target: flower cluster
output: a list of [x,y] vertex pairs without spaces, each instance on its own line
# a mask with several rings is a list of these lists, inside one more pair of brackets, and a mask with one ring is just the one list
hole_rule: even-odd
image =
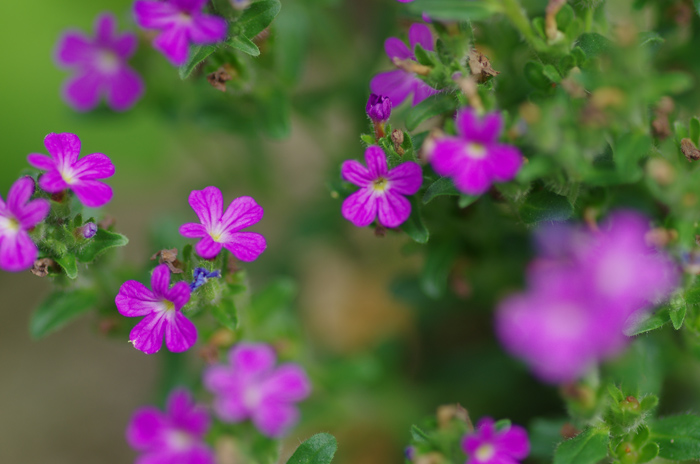
[[468,456],[467,464],[515,464],[528,456],[530,448],[527,432],[521,427],[517,425],[508,425],[498,430],[492,418],[486,417],[480,420],[475,431],[465,436],[462,442],[462,448]]
[[570,226],[551,226],[539,232],[542,255],[530,267],[528,276],[529,286],[527,292],[512,296],[501,303],[497,313],[497,334],[507,350],[526,361],[540,378],[549,382],[565,382],[575,380],[598,362],[617,354],[625,347],[627,338],[623,332],[631,317],[663,299],[673,290],[678,280],[677,268],[666,254],[651,248],[645,243],[644,236],[648,229],[648,222],[642,215],[630,211],[615,212],[595,233]]

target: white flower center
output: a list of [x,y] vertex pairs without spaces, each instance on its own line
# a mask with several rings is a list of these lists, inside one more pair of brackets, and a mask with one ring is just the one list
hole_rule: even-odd
[[481,144],[475,143],[467,143],[464,149],[464,154],[468,157],[475,159],[484,159],[487,155],[487,151],[485,146]]
[[221,226],[222,225],[218,225],[209,230],[209,234],[213,241],[220,243],[225,241],[225,232]]
[[103,49],[98,53],[96,65],[99,71],[105,74],[114,74],[120,67],[120,59],[115,53],[110,50]]
[[20,229],[20,225],[18,221],[13,217],[0,217],[0,233],[5,234],[9,234],[13,235],[17,233]]
[[176,429],[168,432],[167,437],[168,446],[174,450],[185,450],[191,447],[193,441],[193,437],[189,433]]
[[494,456],[495,452],[495,448],[491,443],[487,443],[480,445],[477,449],[475,453],[476,460],[480,462],[488,461]]
[[382,192],[386,191],[389,186],[389,182],[386,178],[382,177],[378,177],[380,178],[375,179],[372,184],[372,188],[375,192],[380,193],[384,193]]
[[63,168],[65,169],[60,170],[60,172],[61,176],[65,183],[70,185],[73,184],[76,180],[74,171],[68,167]]
[[250,410],[256,410],[262,398],[261,393],[257,387],[253,386],[244,389],[243,396],[242,400],[244,405]]

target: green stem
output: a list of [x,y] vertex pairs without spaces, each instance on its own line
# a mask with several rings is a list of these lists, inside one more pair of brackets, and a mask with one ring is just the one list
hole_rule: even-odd
[[588,8],[586,10],[584,18],[585,32],[591,32],[592,28],[594,13],[594,8]]
[[529,20],[523,8],[520,4],[519,0],[501,0],[503,11],[513,24],[521,33],[529,43],[533,44],[535,40],[535,36]]

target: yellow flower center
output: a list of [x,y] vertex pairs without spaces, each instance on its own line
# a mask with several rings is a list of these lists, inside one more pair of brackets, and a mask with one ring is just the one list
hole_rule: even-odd
[[60,171],[61,176],[65,183],[70,185],[70,184],[74,183],[75,179],[74,178],[74,173],[69,169],[65,169]]
[[0,231],[10,232],[14,233],[20,230],[20,226],[19,222],[15,218],[11,217],[0,217]]
[[389,184],[389,182],[386,178],[382,177],[380,177],[373,181],[373,183],[372,188],[377,192],[384,192],[387,188]]
[[163,300],[162,303],[163,301],[164,308],[166,312],[170,312],[175,310],[175,304],[172,302],[168,300]]
[[483,444],[476,449],[475,456],[477,461],[482,462],[487,461],[491,459],[495,453],[495,447],[491,444],[487,443]]

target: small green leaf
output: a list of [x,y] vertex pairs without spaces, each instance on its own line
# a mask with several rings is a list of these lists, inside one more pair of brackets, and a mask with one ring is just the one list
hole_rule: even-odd
[[616,403],[622,402],[625,398],[623,393],[620,389],[620,388],[613,384],[609,384],[607,389],[609,394],[613,399]]
[[486,19],[493,15],[496,12],[498,5],[493,2],[474,0],[467,1],[463,0],[417,0],[409,5],[409,10],[419,16],[424,13],[433,19],[438,20],[461,21],[476,21]]
[[632,336],[658,329],[670,322],[670,316],[668,307],[662,307],[653,314],[649,315],[643,314],[633,319],[633,321],[629,328],[625,329],[624,333],[628,336]]
[[700,417],[693,415],[678,415],[667,417],[651,422],[650,427],[652,432],[651,437],[659,446],[659,456],[663,458],[676,461],[695,460],[700,459]]
[[423,122],[430,118],[449,112],[454,111],[458,106],[457,100],[451,95],[447,93],[440,93],[425,100],[409,110],[406,117],[406,127],[409,131],[413,131]]
[[690,119],[689,130],[690,138],[696,146],[700,145],[700,120],[696,115]]
[[43,337],[48,334],[59,329],[75,318],[91,309],[98,302],[97,294],[91,290],[87,289],[78,289],[76,290],[54,292],[47,297],[32,314],[29,325],[29,330],[32,337],[36,339]]
[[414,54],[418,63],[427,66],[434,66],[433,58],[431,56],[420,44],[416,44],[414,50]]
[[596,428],[590,428],[575,437],[565,441],[560,444],[555,451],[553,464],[594,464],[608,456],[608,449],[609,435],[607,430]]
[[520,208],[520,215],[523,221],[529,225],[536,224],[540,222],[549,222],[564,221],[570,218],[573,213],[573,208],[567,198],[553,193],[549,191],[539,191],[528,196],[525,202]]
[[411,429],[411,433],[412,441],[417,443],[421,443],[428,442],[429,438],[427,434],[421,429],[417,426],[412,424]]
[[645,412],[649,411],[657,406],[659,401],[658,397],[655,395],[648,395],[643,398],[642,399],[640,403],[640,407],[643,412]]
[[458,202],[458,207],[461,208],[465,208],[473,203],[481,197],[479,196],[475,196],[463,194],[461,194],[459,199]]
[[337,448],[337,442],[333,435],[326,433],[319,433],[311,437],[302,443],[296,450],[287,462],[287,464],[331,464]]
[[565,31],[574,19],[575,17],[575,12],[573,8],[568,4],[564,4],[564,5],[557,14],[556,17],[557,28],[561,31]]
[[552,82],[557,83],[561,82],[561,76],[557,70],[553,65],[549,64],[544,66],[542,71],[544,76]]
[[74,279],[77,277],[78,273],[76,258],[72,253],[67,253],[59,258],[55,258],[56,263],[58,263],[70,279]]
[[237,310],[233,298],[229,296],[230,297],[224,297],[218,304],[211,306],[212,314],[219,323],[224,327],[230,330],[235,331],[238,325],[238,321]]
[[431,184],[426,191],[424,195],[422,200],[423,204],[427,204],[435,198],[439,196],[459,196],[460,192],[455,188],[454,184],[450,178],[445,177],[441,177]]
[[226,43],[233,48],[237,49],[252,56],[259,56],[260,52],[259,48],[250,40],[243,36],[234,36],[229,39]]
[[581,48],[589,59],[594,58],[601,54],[606,52],[611,48],[612,44],[610,40],[599,34],[594,32],[582,34],[578,39],[576,45]]
[[524,70],[524,74],[527,81],[534,87],[538,89],[546,89],[551,87],[551,81],[544,74],[544,67],[541,62],[532,61],[528,61],[525,65]]
[[419,243],[426,244],[429,239],[429,232],[423,222],[420,210],[419,204],[412,196],[409,200],[411,203],[411,214],[407,220],[400,227],[410,238]]
[[253,38],[270,25],[280,11],[281,7],[279,0],[262,0],[253,3],[248,7],[234,24],[234,28],[240,31],[247,38]]
[[658,444],[654,443],[647,443],[640,451],[637,458],[636,463],[639,464],[643,464],[648,462],[656,458],[659,454],[660,449]]
[[217,45],[197,45],[191,47],[189,57],[186,63],[178,68],[178,72],[181,79],[185,79],[190,76],[190,75],[196,67],[213,53],[217,49]]
[[684,302],[682,305],[675,309],[669,311],[670,318],[672,323],[675,330],[679,330],[682,326],[686,315],[687,307]]
[[107,231],[103,229],[98,229],[94,237],[77,252],[76,255],[78,261],[84,263],[88,263],[93,261],[97,257],[109,249],[117,247],[121,247],[127,245],[129,241],[127,237],[118,233]]
[[507,430],[511,427],[512,423],[510,419],[501,419],[494,424],[495,429],[499,431]]
[[691,305],[693,306],[700,305],[700,277],[684,292],[684,299],[687,305]]
[[436,299],[442,296],[446,291],[450,272],[457,253],[457,249],[453,243],[445,241],[433,246],[429,247],[421,276],[421,287],[425,294]]

